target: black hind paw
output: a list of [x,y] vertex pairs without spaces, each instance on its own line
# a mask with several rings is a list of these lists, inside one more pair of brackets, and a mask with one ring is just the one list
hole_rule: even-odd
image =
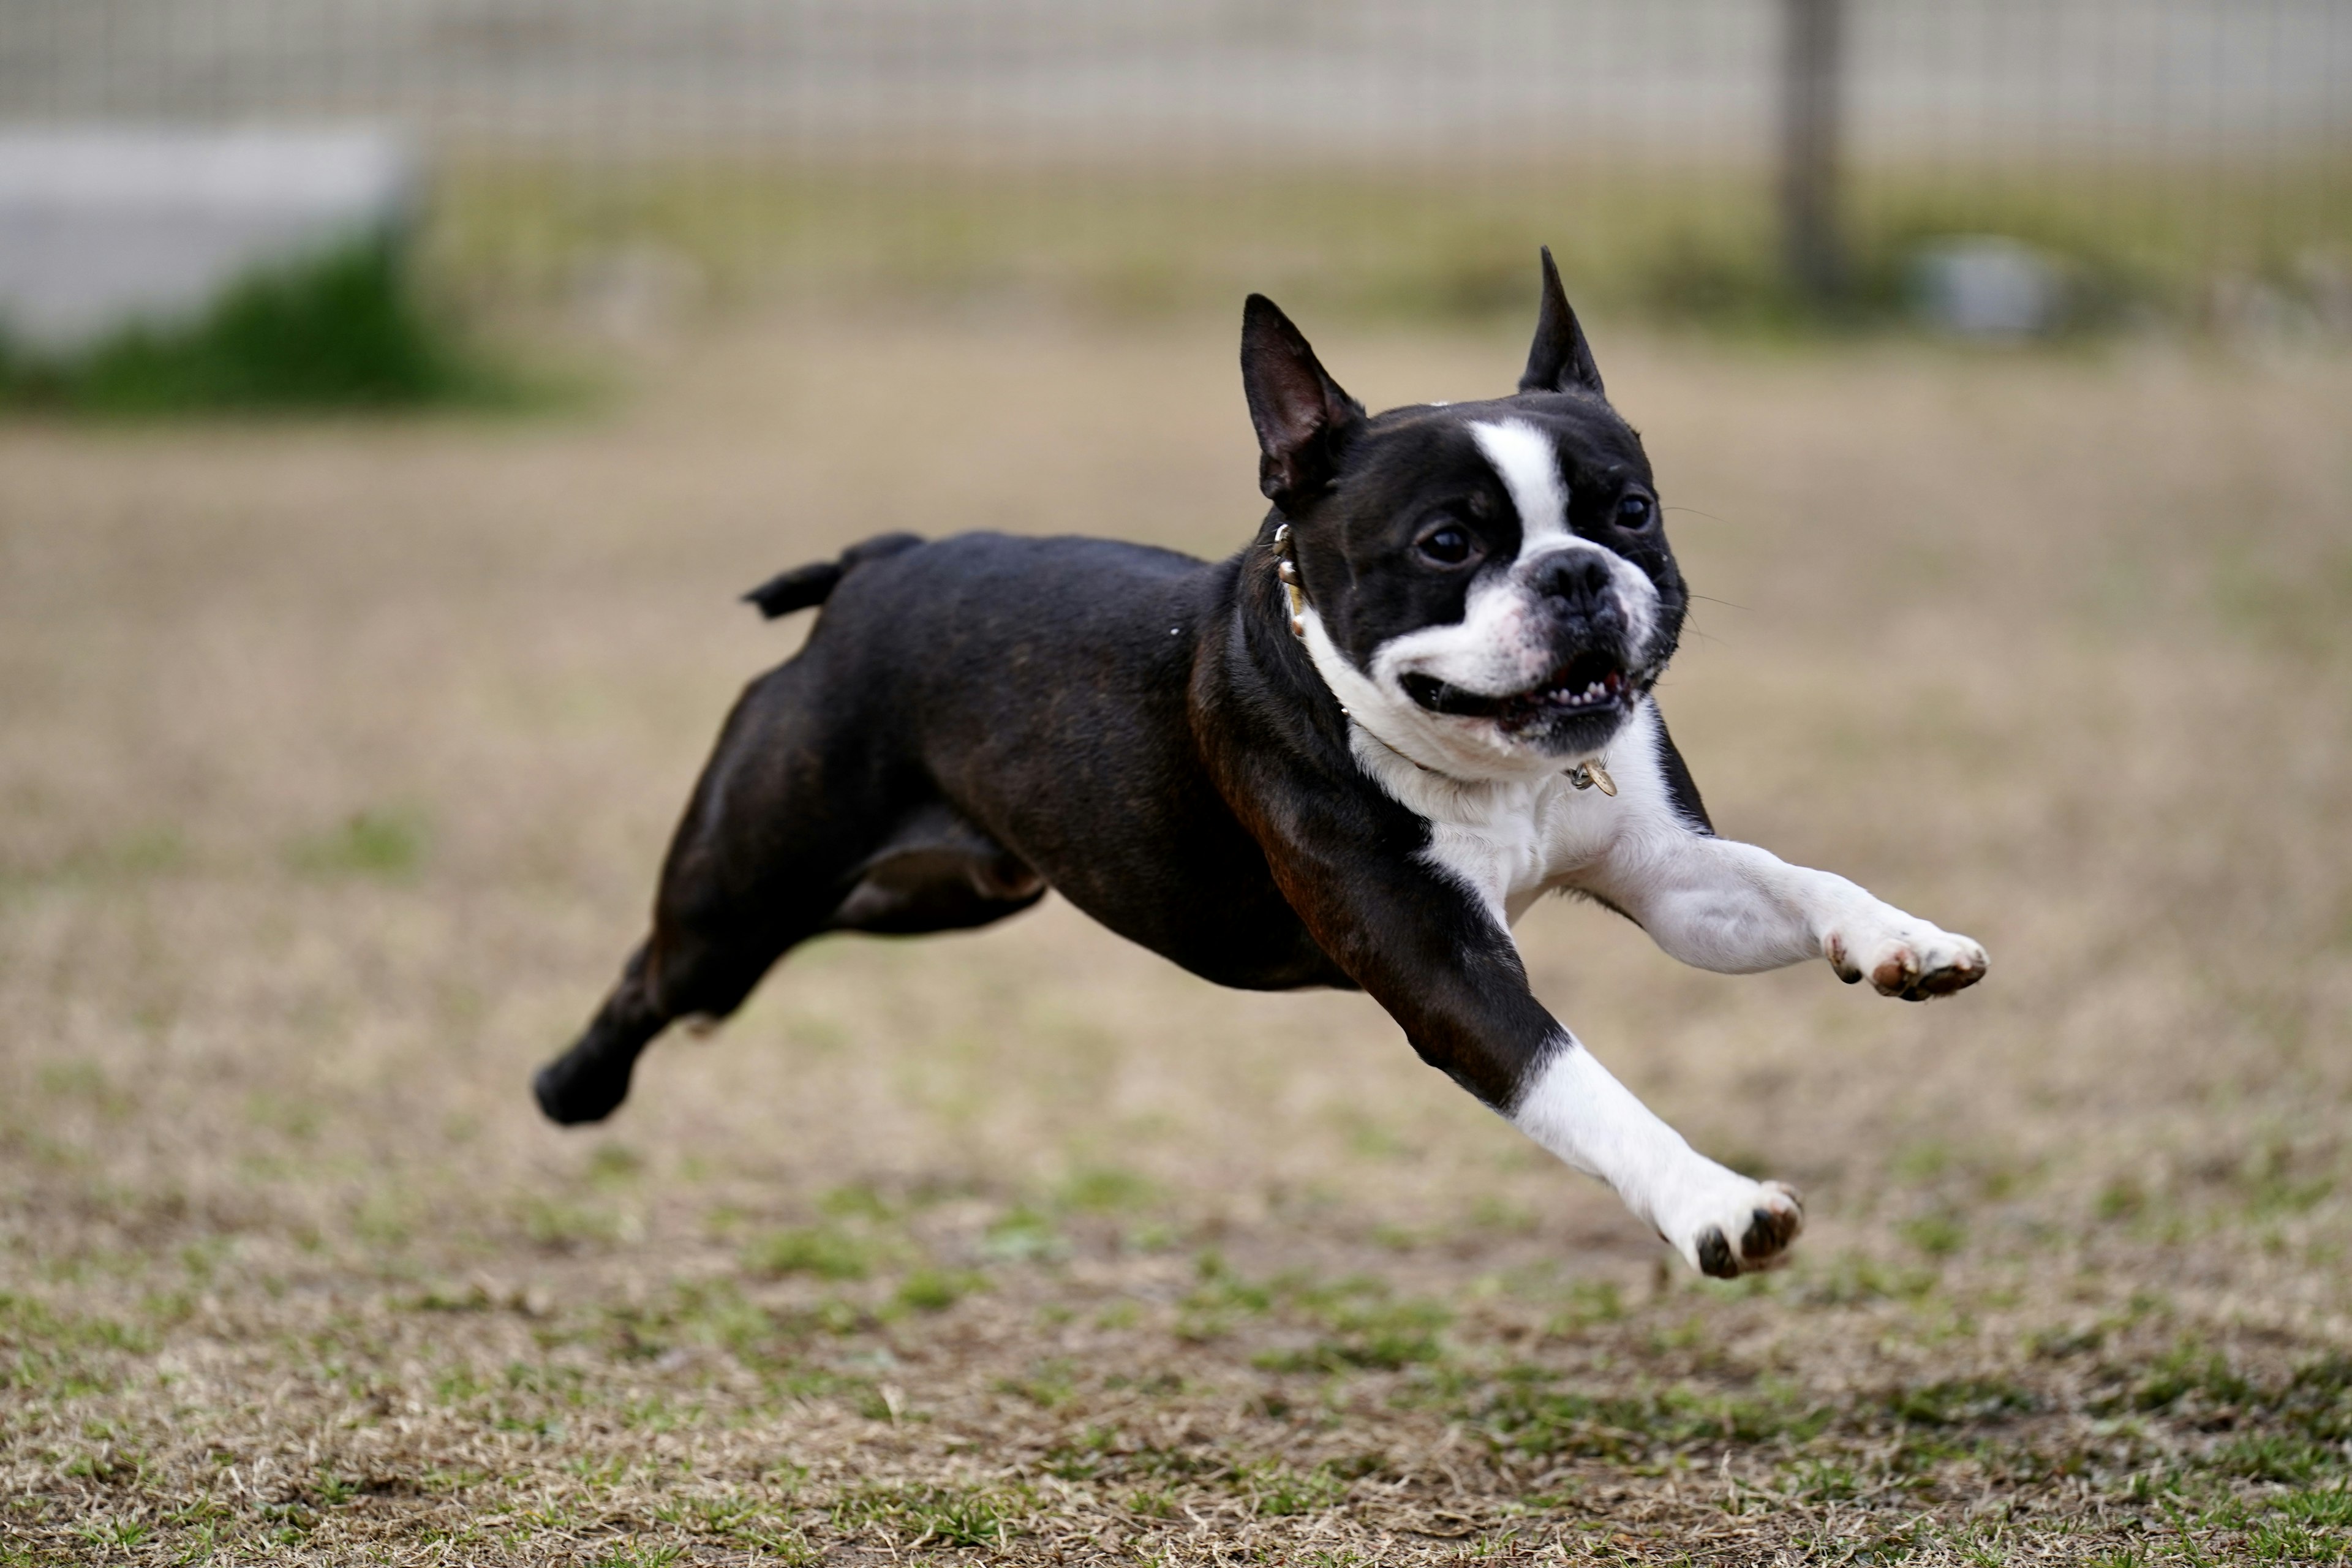
[[617,1068],[575,1064],[567,1057],[545,1066],[534,1077],[531,1087],[540,1108],[549,1119],[564,1126],[603,1121],[627,1098],[631,1075],[627,1065]]

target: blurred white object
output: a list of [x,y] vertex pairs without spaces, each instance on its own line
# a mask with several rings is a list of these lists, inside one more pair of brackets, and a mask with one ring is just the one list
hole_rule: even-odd
[[419,191],[419,165],[410,144],[398,135],[374,131],[0,130],[0,331],[14,342],[47,353],[71,353],[135,323],[167,324],[199,315],[227,289],[255,274],[303,261],[349,243],[392,233],[410,221]]
[[2021,241],[1998,236],[1966,236],[1933,242],[1917,252],[1911,269],[1915,300],[1920,314],[1930,325],[1957,335],[1978,338],[2021,338],[2050,332],[2061,323],[2065,302],[2064,275],[2045,254]]

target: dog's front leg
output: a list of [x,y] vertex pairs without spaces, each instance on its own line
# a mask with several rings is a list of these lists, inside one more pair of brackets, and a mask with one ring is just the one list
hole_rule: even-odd
[[1668,953],[1696,967],[1725,973],[1755,973],[1822,956],[1849,984],[1867,978],[1881,994],[1917,1001],[1955,993],[1983,977],[1989,963],[1979,942],[1906,913],[1839,875],[1785,863],[1765,849],[1675,826],[1625,834],[1605,860],[1571,882],[1632,917]]
[[1794,1191],[1777,1183],[1758,1183],[1704,1157],[1612,1076],[1535,998],[1501,915],[1453,879],[1412,858],[1327,847],[1367,843],[1363,824],[1334,824],[1268,845],[1276,878],[1324,950],[1399,1021],[1417,1052],[1568,1164],[1602,1180],[1689,1262],[1712,1276],[1729,1277],[1774,1265],[1802,1226],[1802,1207]]
[[1616,748],[1618,795],[1601,807],[1614,818],[1604,853],[1563,879],[1567,887],[1600,899],[1640,924],[1665,952],[1695,966],[1722,973],[1754,973],[1823,957],[1849,984],[1867,977],[1880,993],[1914,1001],[1951,994],[1982,979],[1989,963],[1982,945],[1890,906],[1844,877],[1787,863],[1759,847],[1717,837],[1707,826],[1696,792],[1654,708],[1643,708],[1626,743]]
[[1795,1190],[1779,1182],[1756,1182],[1697,1153],[1563,1029],[1539,1052],[1521,1089],[1505,1113],[1521,1131],[1570,1165],[1606,1181],[1633,1210],[1696,1267],[1713,1277],[1728,1278],[1776,1265],[1802,1226],[1802,1204]]

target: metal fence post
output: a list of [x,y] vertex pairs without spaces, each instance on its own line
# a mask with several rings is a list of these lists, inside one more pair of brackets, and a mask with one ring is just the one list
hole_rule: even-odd
[[1792,280],[1807,300],[1822,307],[1835,303],[1844,294],[1850,273],[1840,226],[1839,196],[1841,66],[1845,0],[1783,0],[1785,28],[1781,92],[1782,132],[1780,202],[1785,262]]

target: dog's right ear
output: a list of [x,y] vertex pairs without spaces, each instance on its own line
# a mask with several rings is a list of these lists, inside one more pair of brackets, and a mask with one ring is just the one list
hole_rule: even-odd
[[1518,386],[1520,392],[1584,392],[1606,397],[1602,383],[1586,338],[1567,300],[1559,274],[1548,246],[1540,250],[1542,279],[1538,322],[1528,363]]
[[1245,304],[1240,355],[1249,410],[1261,447],[1261,491],[1286,514],[1308,501],[1328,484],[1335,469],[1339,446],[1364,416],[1364,408],[1333,382],[1299,331],[1269,299],[1252,293]]

